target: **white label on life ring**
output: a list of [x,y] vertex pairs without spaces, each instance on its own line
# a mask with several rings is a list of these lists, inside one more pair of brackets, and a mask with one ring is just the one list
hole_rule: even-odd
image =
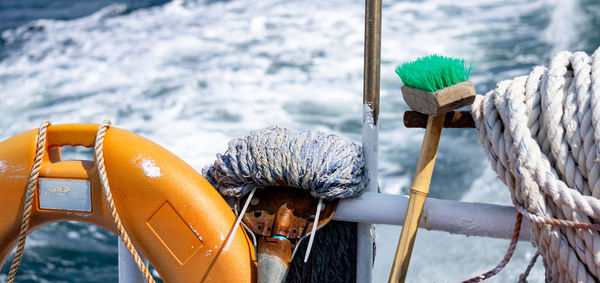
[[39,190],[38,192],[40,204],[40,209],[63,210],[80,211],[91,212],[91,203],[90,184],[89,180],[59,179],[39,178]]

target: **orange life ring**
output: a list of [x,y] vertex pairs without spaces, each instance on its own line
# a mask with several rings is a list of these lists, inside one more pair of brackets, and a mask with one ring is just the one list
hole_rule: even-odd
[[[236,232],[228,250],[222,248],[233,229],[235,217],[231,209],[213,187],[199,174],[182,160],[158,145],[140,136],[111,126],[106,133],[104,143],[105,164],[114,200],[122,221],[135,246],[150,262],[166,282],[254,282],[256,270],[254,248],[242,228]],[[107,206],[101,187],[97,170],[92,161],[61,160],[60,147],[65,145],[93,147],[98,125],[94,124],[67,124],[48,126],[46,148],[40,174],[39,185],[36,191],[30,225],[30,232],[50,223],[68,220],[88,222],[105,228],[116,233],[116,229]],[[17,242],[22,215],[26,183],[32,167],[35,154],[37,130],[31,130],[0,142],[0,263],[4,263]]]

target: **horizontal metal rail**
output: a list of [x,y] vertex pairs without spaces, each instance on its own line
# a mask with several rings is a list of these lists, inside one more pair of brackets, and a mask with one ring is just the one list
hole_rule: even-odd
[[[425,204],[422,218],[420,222],[420,227],[429,230],[443,231],[456,234],[506,239],[511,239],[516,215],[516,211],[513,207],[500,205],[472,202],[451,201],[432,198],[428,198]],[[333,217],[334,220],[362,223],[398,225],[402,225],[404,220],[409,197],[402,195],[383,194],[374,192],[365,192],[361,197],[341,200]],[[119,282],[144,282],[143,277],[119,238]],[[531,224],[525,217],[521,226],[520,241],[531,241]]]
[[[429,230],[445,231],[454,234],[460,234],[468,236],[476,236],[507,239],[511,239],[517,212],[514,207],[482,203],[453,201],[428,198],[424,207],[420,227]],[[371,192],[366,192],[357,198],[341,200],[334,215],[334,220],[364,223],[379,224],[402,225],[405,217],[409,197],[402,195],[383,194]],[[520,232],[520,240],[531,241],[531,224],[524,217]]]

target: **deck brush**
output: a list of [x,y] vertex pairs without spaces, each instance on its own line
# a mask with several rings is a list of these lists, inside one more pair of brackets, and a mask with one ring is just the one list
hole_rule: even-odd
[[468,81],[472,68],[466,64],[464,60],[435,55],[431,55],[412,62],[406,63],[396,69],[397,73],[403,81],[402,94],[408,106],[412,109],[421,113],[429,115],[426,129],[415,174],[410,190],[410,195],[406,215],[389,279],[389,283],[404,282],[408,268],[420,218],[422,214],[424,204],[428,193],[440,137],[445,117],[445,113],[472,103],[475,97],[475,90],[472,83]]

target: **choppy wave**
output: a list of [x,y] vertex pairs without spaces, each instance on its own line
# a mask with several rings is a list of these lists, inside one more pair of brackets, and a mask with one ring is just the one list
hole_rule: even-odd
[[[362,91],[364,1],[334,1],[235,0],[211,2],[177,1],[154,7],[132,10],[124,5],[110,5],[89,16],[72,20],[37,20],[15,29],[3,31],[0,38],[0,137],[7,137],[36,126],[46,118],[55,123],[95,122],[110,118],[115,125],[148,137],[177,154],[197,169],[209,164],[217,153],[224,151],[229,139],[245,135],[250,130],[275,124],[297,130],[311,129],[335,132],[360,142]],[[407,109],[399,93],[401,83],[392,70],[396,65],[432,53],[462,57],[475,64],[476,70],[472,78],[481,94],[492,88],[497,81],[528,73],[532,65],[545,64],[555,51],[562,48],[592,50],[600,43],[600,37],[593,33],[600,25],[600,5],[592,1],[465,0],[457,3],[442,0],[384,1],[383,12],[380,139],[382,190],[392,193],[406,192],[416,162],[422,131],[402,128],[402,112]],[[43,229],[30,237],[23,269],[25,281],[71,281],[75,278],[89,278],[91,283],[115,280],[116,249],[114,236],[86,225],[64,223]],[[474,130],[445,130],[440,147],[431,196],[446,199],[508,203],[508,193],[495,179],[477,142],[477,136]],[[506,241],[463,237],[444,233],[422,231],[417,241],[409,275],[409,282],[456,281],[492,267],[500,260],[507,245]],[[378,252],[375,269],[375,282],[385,282],[399,233],[399,227],[380,226],[378,232]],[[533,252],[524,242],[507,270],[497,277],[496,281],[515,280]],[[538,263],[532,275],[533,281],[543,281],[543,271]]]

